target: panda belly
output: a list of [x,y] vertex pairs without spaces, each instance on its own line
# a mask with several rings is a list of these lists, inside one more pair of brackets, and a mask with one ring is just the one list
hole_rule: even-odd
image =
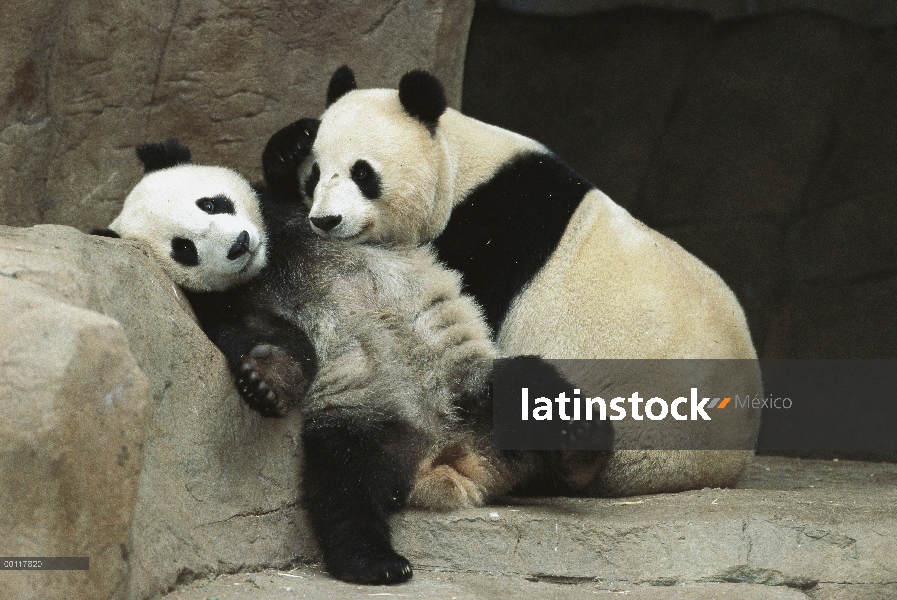
[[344,428],[355,428],[359,423],[379,420],[402,432],[403,439],[410,440],[396,456],[404,464],[411,482],[408,500],[415,507],[445,510],[477,506],[507,490],[516,479],[487,443],[491,420],[458,420],[458,408],[488,402],[493,360],[498,356],[480,310],[470,297],[461,294],[460,276],[436,263],[433,253],[425,248],[384,248],[348,245],[341,247],[347,261],[339,264],[318,261],[315,276],[330,283],[325,294],[300,308],[292,318],[309,334],[318,357],[319,370],[301,406],[307,421],[341,415]]

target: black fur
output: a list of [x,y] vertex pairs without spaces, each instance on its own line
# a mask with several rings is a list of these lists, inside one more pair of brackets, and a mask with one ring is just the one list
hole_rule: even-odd
[[381,196],[381,188],[380,177],[370,164],[366,161],[362,160],[358,160],[353,164],[350,174],[352,178],[364,196],[373,201]]
[[334,103],[345,94],[357,89],[357,86],[353,71],[347,65],[343,65],[336,70],[332,76],[327,89],[326,106],[328,107]]
[[196,266],[200,263],[196,246],[193,241],[182,237],[174,237],[171,242],[171,256],[173,260],[185,266],[191,267]]
[[443,87],[436,77],[425,71],[415,70],[404,75],[400,81],[398,91],[400,101],[407,114],[419,120],[427,127],[431,134],[434,134],[440,118],[447,108],[447,103]]
[[476,187],[454,211],[445,230],[435,241],[439,257],[447,266],[462,272],[466,292],[474,296],[484,308],[490,326],[498,332],[513,298],[539,271],[556,248],[573,213],[592,185],[552,154],[531,153],[516,158],[499,169],[490,180]]
[[210,215],[221,214],[236,214],[235,206],[230,199],[223,195],[218,195],[210,198],[202,198],[196,201],[196,205],[202,210]]
[[316,162],[312,167],[310,174],[304,185],[304,189],[305,197],[310,200],[313,198],[314,192],[320,178],[320,169]]
[[249,406],[267,417],[282,417],[299,402],[317,371],[317,357],[311,342],[304,331],[275,314],[277,298],[260,299],[259,290],[250,283],[228,291],[205,293],[185,292],[204,331],[225,356],[237,381],[238,388]]
[[103,229],[94,229],[91,231],[91,235],[114,238],[122,238],[117,232],[107,228]]
[[307,156],[315,137],[320,122],[316,119],[301,119],[281,129],[272,136],[265,147],[262,160],[265,180],[271,188],[298,195],[299,185],[297,168],[303,159]]
[[189,163],[191,159],[191,153],[188,147],[179,144],[175,138],[170,138],[165,142],[140,145],[136,149],[136,154],[144,166],[144,170],[145,174],[175,166]]
[[412,577],[411,563],[392,549],[388,516],[402,507],[409,493],[416,466],[411,458],[421,455],[415,447],[415,435],[409,435],[408,424],[380,420],[369,414],[352,414],[344,410],[346,414],[315,418],[306,421],[302,435],[305,482],[304,502],[312,528],[320,542],[326,568],[333,576],[346,581],[371,584],[390,584],[403,582]]

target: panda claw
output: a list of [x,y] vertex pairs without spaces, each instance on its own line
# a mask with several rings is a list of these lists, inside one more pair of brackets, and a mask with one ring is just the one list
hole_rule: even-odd
[[302,396],[309,385],[301,364],[278,346],[266,343],[259,343],[254,346],[241,358],[236,376],[236,385],[241,395],[249,406],[265,416],[284,416]]

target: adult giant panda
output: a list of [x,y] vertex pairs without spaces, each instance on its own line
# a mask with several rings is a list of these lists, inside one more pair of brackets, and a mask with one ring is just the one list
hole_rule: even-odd
[[[733,294],[717,274],[671,240],[645,226],[536,141],[474,119],[447,107],[441,83],[424,71],[406,73],[397,89],[357,89],[353,72],[342,66],[332,77],[311,154],[299,170],[299,183],[310,209],[310,221],[318,235],[361,243],[434,243],[441,261],[463,274],[465,289],[481,303],[505,355],[533,354],[551,358],[716,359],[756,359],[756,355],[742,309]],[[693,433],[669,433],[664,451],[616,450],[610,458],[577,456],[581,469],[569,481],[581,493],[593,495],[626,495],[734,485],[748,464],[759,425],[759,411],[728,411],[714,438],[696,440]],[[676,398],[694,387],[760,394],[762,387],[757,367],[740,370],[743,375],[732,379],[730,369],[708,367],[698,376],[654,365],[631,380],[618,376],[620,387],[659,387]],[[602,389],[602,376],[571,372],[567,375],[586,393]],[[635,448],[641,432],[618,423],[615,430],[618,448]],[[710,451],[689,450],[700,447],[721,449]]]
[[[413,247],[390,249],[323,240],[311,231],[306,210],[293,194],[297,164],[308,154],[314,122],[302,120],[276,133],[262,157],[267,184],[254,189],[238,174],[225,168],[189,165],[190,150],[174,141],[137,148],[147,173],[128,196],[121,213],[103,234],[147,243],[166,272],[183,287],[204,331],[226,356],[248,405],[267,416],[280,416],[297,405],[303,415],[303,502],[329,572],[337,578],[360,583],[400,583],[412,575],[411,565],[392,548],[388,515],[407,504],[441,510],[476,506],[519,485],[560,486],[563,467],[553,453],[498,453],[492,448],[489,391],[495,348],[479,307],[460,291],[460,276],[437,263],[430,249]],[[546,389],[563,389],[569,385],[550,367],[536,360],[529,364],[541,372]],[[592,429],[590,435],[613,435],[604,430]]]

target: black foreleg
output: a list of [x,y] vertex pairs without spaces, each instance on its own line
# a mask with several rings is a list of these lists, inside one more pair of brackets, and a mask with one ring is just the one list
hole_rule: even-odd
[[307,419],[302,435],[304,455],[304,503],[312,528],[320,543],[325,566],[333,577],[346,581],[367,584],[395,584],[408,580],[412,575],[411,563],[393,550],[388,516],[403,506],[410,491],[415,465],[415,436],[407,427],[394,421],[371,419],[369,415],[365,420],[348,417],[319,416]]
[[316,119],[305,118],[284,127],[275,133],[268,142],[263,152],[262,163],[265,181],[269,188],[278,194],[275,198],[282,200],[300,201],[301,195],[300,186],[297,170],[310,153],[317,131],[320,122]]
[[283,416],[301,400],[317,371],[317,357],[311,341],[302,329],[262,308],[247,309],[237,293],[212,293],[208,294],[187,294],[206,336],[219,348],[226,358],[242,395],[249,406],[266,416]]

